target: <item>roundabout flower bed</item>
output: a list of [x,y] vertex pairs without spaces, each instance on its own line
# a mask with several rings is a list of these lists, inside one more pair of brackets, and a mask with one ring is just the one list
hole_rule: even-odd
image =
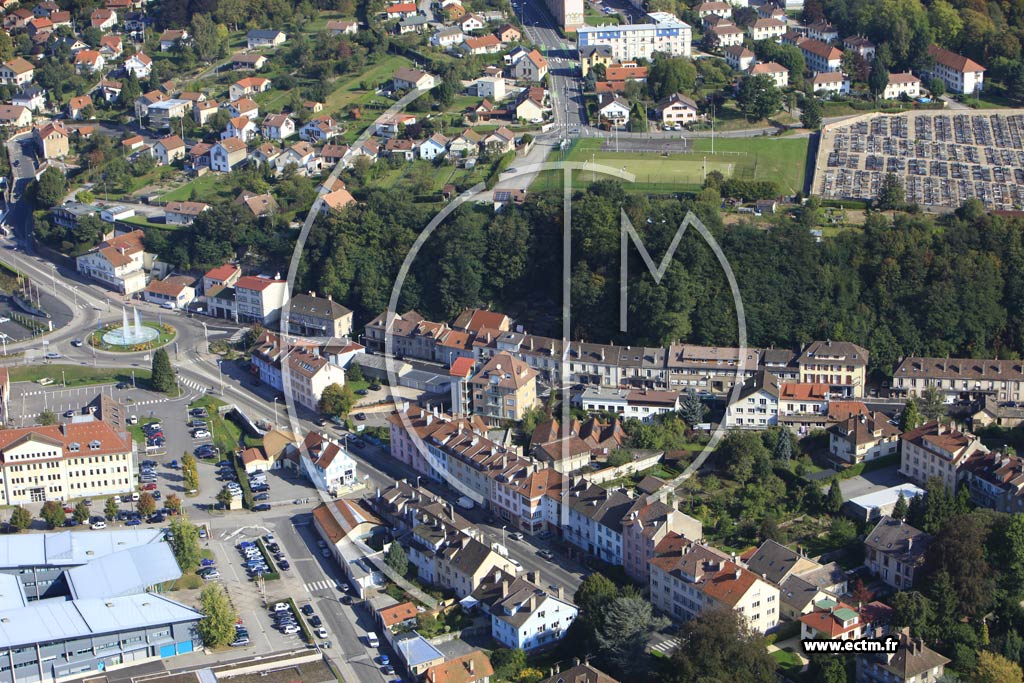
[[148,351],[163,347],[173,341],[176,336],[176,330],[172,325],[155,322],[143,322],[141,326],[154,330],[159,334],[153,339],[145,342],[127,345],[111,344],[104,340],[104,335],[123,327],[117,323],[111,323],[91,333],[88,338],[88,343],[97,349],[106,351],[128,353]]

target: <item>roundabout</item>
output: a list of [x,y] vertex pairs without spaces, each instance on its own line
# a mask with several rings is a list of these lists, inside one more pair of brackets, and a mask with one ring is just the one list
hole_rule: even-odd
[[138,310],[133,308],[133,321],[129,323],[127,311],[122,310],[122,324],[110,323],[91,333],[88,339],[90,345],[96,349],[118,353],[131,353],[149,351],[165,346],[175,339],[177,333],[174,327],[168,324],[149,321],[142,323]]

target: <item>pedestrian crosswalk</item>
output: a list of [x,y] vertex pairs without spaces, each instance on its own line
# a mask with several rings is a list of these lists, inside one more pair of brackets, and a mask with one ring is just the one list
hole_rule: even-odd
[[184,386],[196,390],[201,391],[205,391],[207,387],[196,381],[188,378],[179,377],[179,383]]
[[652,651],[656,650],[665,654],[669,654],[682,643],[678,638],[671,637],[667,639],[652,645],[649,647]]
[[333,583],[326,580],[321,580],[323,581],[308,582],[304,584],[304,586],[308,592],[313,593],[317,591],[325,590],[333,587]]

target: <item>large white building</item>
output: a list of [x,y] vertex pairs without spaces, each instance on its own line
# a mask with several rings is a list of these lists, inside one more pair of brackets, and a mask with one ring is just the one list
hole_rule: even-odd
[[772,373],[760,369],[752,378],[745,381],[738,398],[727,406],[725,417],[725,428],[765,429],[778,423],[780,392],[780,382]]
[[135,489],[136,443],[127,433],[115,431],[107,422],[91,419],[86,422],[75,422],[56,425],[0,430],[0,505],[17,505],[55,501],[68,501],[74,498],[123,494]]
[[603,45],[608,47],[617,61],[628,61],[642,58],[650,60],[656,52],[675,56],[691,57],[691,38],[692,34],[690,25],[670,14],[662,12],[655,12],[647,15],[651,22],[642,24],[611,25],[579,28],[577,32],[579,49],[595,46]]
[[948,90],[955,93],[970,94],[982,91],[985,68],[969,58],[933,45],[927,51],[933,62],[933,66],[927,71],[931,76],[942,80]]
[[553,593],[541,587],[539,572],[530,572],[526,578],[515,578],[505,572],[498,572],[491,580],[480,585],[467,600],[482,605],[491,616],[492,636],[505,647],[522,649],[528,651],[552,644],[561,639],[578,614],[578,608],[563,596],[561,587]]
[[333,496],[338,496],[340,490],[353,487],[358,481],[356,463],[340,444],[326,436],[311,432],[306,437],[301,455],[303,470],[319,489],[329,492]]
[[123,294],[133,294],[146,288],[146,268],[152,266],[153,255],[145,253],[143,245],[144,232],[140,230],[135,230],[129,233],[114,237],[101,243],[87,253],[77,257],[76,264],[78,272],[100,281]]

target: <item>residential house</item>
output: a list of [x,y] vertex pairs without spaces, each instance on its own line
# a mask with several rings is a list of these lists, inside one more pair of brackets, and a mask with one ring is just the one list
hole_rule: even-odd
[[393,632],[414,628],[417,624],[419,611],[414,603],[408,601],[403,603],[381,608],[376,611],[374,616],[381,629]]
[[812,87],[815,94],[822,97],[830,97],[838,95],[847,95],[850,91],[850,81],[841,70],[833,72],[825,72],[816,74],[812,80]]
[[233,70],[261,70],[266,64],[268,59],[265,55],[253,53],[234,53],[231,58]]
[[207,143],[197,143],[188,150],[188,158],[185,165],[187,170],[194,172],[198,172],[202,168],[210,168],[210,152],[213,146]]
[[243,116],[230,118],[225,129],[221,134],[221,139],[236,138],[244,142],[251,142],[259,133],[259,126],[250,118]]
[[185,309],[196,297],[195,282],[193,278],[186,276],[170,276],[161,281],[154,278],[146,287],[143,294],[146,301],[160,305],[169,304],[178,309]]
[[620,682],[591,665],[586,660],[581,664],[578,658],[574,658],[574,666],[561,671],[557,664],[551,677],[542,679],[539,683],[620,683]]
[[290,301],[288,328],[288,333],[302,336],[325,337],[351,337],[353,315],[352,311],[334,301],[330,295],[326,297],[317,297],[315,292],[293,296]]
[[843,39],[842,44],[843,50],[857,54],[869,63],[873,61],[875,56],[876,46],[864,36],[852,35]]
[[322,144],[342,134],[342,129],[334,118],[329,115],[323,114],[312,119],[299,130],[300,139],[316,143]]
[[911,637],[909,628],[904,628],[899,632],[897,647],[893,652],[865,654],[857,654],[856,659],[856,683],[929,683],[944,679],[944,667],[950,660],[926,646],[921,638]]
[[395,90],[427,89],[433,88],[438,82],[436,77],[423,71],[406,67],[401,67],[394,72],[393,81]]
[[806,38],[798,42],[798,46],[803,54],[808,70],[814,73],[841,71],[842,51],[828,43],[812,38]]
[[538,372],[510,354],[500,353],[490,359],[469,382],[472,398],[473,413],[495,424],[507,420],[520,421],[526,412],[537,404],[537,390],[536,379]]
[[0,65],[0,84],[11,86],[22,86],[31,83],[34,78],[34,65],[25,59],[20,57],[16,57]]
[[274,160],[276,174],[283,173],[287,167],[292,166],[302,175],[309,175],[317,173],[320,169],[319,159],[314,148],[308,142],[298,141],[287,148]]
[[787,30],[785,21],[777,18],[759,18],[752,24],[747,29],[753,41],[769,40],[773,40],[782,36]]
[[467,13],[460,18],[457,23],[463,32],[466,33],[483,29],[487,23],[478,15],[473,13]]
[[16,105],[8,105],[4,104],[0,106],[0,126],[6,127],[21,128],[29,126],[32,121],[32,113],[27,107]]
[[243,97],[247,97],[253,94],[265,92],[271,89],[271,82],[269,79],[260,77],[246,77],[229,86],[229,100],[234,101]]
[[936,478],[940,479],[950,492],[955,492],[961,473],[961,468],[967,459],[977,453],[985,453],[989,451],[979,438],[968,432],[962,432],[939,422],[930,422],[901,435],[901,455],[899,472],[919,485],[925,485],[929,479]]
[[124,63],[124,69],[129,74],[133,74],[141,81],[148,78],[152,69],[153,60],[147,55],[141,52],[137,52],[127,59]]
[[734,69],[740,71],[748,71],[755,61],[755,54],[747,48],[741,45],[725,47],[722,51],[723,55],[727,63]]
[[344,160],[349,153],[350,149],[348,145],[340,145],[327,143],[320,149],[320,158],[325,166],[332,166]]
[[241,270],[238,266],[231,264],[224,264],[208,271],[204,274],[202,282],[202,290],[204,294],[208,294],[216,288],[232,287],[241,276]]
[[589,46],[604,45],[610,48],[614,59],[618,61],[627,61],[643,58],[649,60],[658,52],[672,56],[682,56],[689,57],[691,53],[691,27],[674,15],[663,12],[651,12],[647,14],[648,23],[596,26],[582,26],[577,29],[577,44],[581,51]]
[[182,139],[176,135],[172,135],[157,141],[153,147],[154,153],[160,164],[168,165],[179,159],[184,159],[186,152],[185,145]]
[[394,2],[386,7],[384,11],[387,19],[391,20],[398,19],[402,19],[407,17],[416,15],[418,10],[415,2]]
[[655,609],[676,620],[689,620],[710,606],[720,606],[740,613],[752,630],[763,633],[775,627],[779,620],[780,595],[778,588],[768,583],[753,572],[743,568],[721,551],[674,533],[669,533],[660,541],[650,562],[650,599]]
[[777,377],[765,370],[758,370],[753,377],[745,380],[739,396],[727,406],[724,420],[726,428],[763,429],[778,423],[780,384]]
[[466,37],[461,28],[457,26],[446,26],[437,30],[432,36],[430,41],[432,46],[443,48],[448,48],[462,44]]
[[313,526],[319,536],[327,543],[347,582],[359,598],[368,598],[370,591],[383,588],[386,578],[363,559],[368,550],[366,541],[384,531],[381,521],[360,501],[341,499],[328,503],[322,503],[313,509]]
[[181,201],[175,201],[166,203],[165,210],[165,220],[168,225],[188,225],[192,224],[197,216],[201,213],[210,209],[209,205],[201,202]]
[[532,82],[542,82],[548,72],[548,61],[535,49],[530,51],[513,65],[512,73],[515,78]]
[[193,103],[193,121],[200,126],[205,126],[216,114],[219,110],[219,106],[217,102],[212,100],[206,101],[198,101]]
[[655,555],[658,544],[670,534],[677,534],[692,540],[703,538],[703,529],[700,521],[678,510],[671,502],[667,502],[656,496],[644,494],[640,496],[626,514],[622,521],[623,566],[627,574],[642,585],[649,585],[650,573],[650,561]]
[[283,31],[275,30],[252,29],[246,34],[247,46],[250,50],[257,48],[268,47],[276,47],[286,42],[286,35]]
[[11,104],[24,107],[32,112],[42,112],[46,107],[46,90],[36,85],[26,85],[17,93],[12,96]]
[[815,603],[814,609],[806,614],[800,616],[799,620],[801,624],[801,638],[805,640],[856,640],[867,636],[860,614],[856,608],[843,602],[827,598]]
[[544,104],[544,98],[546,93],[544,89],[539,87],[531,87],[523,90],[514,107],[514,115],[515,119],[537,123],[543,120],[545,114],[550,108]]
[[74,62],[76,70],[79,74],[93,74],[102,71],[105,66],[105,59],[101,53],[95,50],[88,49],[79,51],[75,56]]
[[101,38],[99,48],[101,54],[108,59],[119,58],[123,52],[123,44],[122,37],[118,35],[106,35]]
[[[588,74],[590,69],[599,64],[607,66],[614,63],[615,59],[610,46],[597,44],[579,48],[579,52],[581,69],[581,73],[584,77]],[[524,57],[526,51],[521,48],[517,48],[517,50],[522,50]]]
[[845,420],[829,427],[830,454],[837,458],[852,464],[870,461],[882,457],[897,454],[900,438],[900,430],[892,424],[887,416],[881,413],[876,412],[869,415],[852,416]]
[[572,602],[561,596],[561,588],[553,594],[540,585],[539,571],[526,578],[517,578],[502,573],[499,580],[491,580],[481,585],[472,594],[475,603],[491,616],[491,636],[505,647],[522,649],[528,652],[554,643],[561,639],[578,614],[578,610]]
[[358,31],[358,22],[351,20],[329,20],[324,28],[333,35],[355,35]]
[[[284,393],[297,404],[315,412],[319,411],[319,402],[324,390],[333,384],[344,385],[345,381],[344,369],[332,363],[315,348],[309,349],[297,346],[291,348],[280,362]],[[355,464],[341,446],[325,437],[321,438],[316,448],[312,447],[309,436],[305,442],[310,459],[305,468],[311,479],[323,490],[335,492],[340,488],[352,486],[355,482]],[[239,288],[236,284],[236,301]],[[311,432],[310,437],[317,436]]]
[[223,107],[228,111],[232,118],[239,117],[245,117],[254,120],[259,117],[259,108],[257,103],[249,97],[241,97],[231,102],[224,103]]
[[257,322],[264,325],[270,324],[277,321],[287,293],[287,282],[276,276],[272,278],[268,276],[260,275],[256,276],[242,276],[235,284],[235,301],[237,309],[238,318],[240,322]]
[[715,49],[723,49],[731,46],[742,45],[744,38],[744,31],[730,21],[722,20],[708,29],[705,34],[705,41],[710,48]]
[[921,96],[921,82],[918,77],[909,72],[903,73],[889,73],[887,84],[881,96],[885,99],[899,99],[905,97],[909,99],[915,99]]
[[60,121],[52,121],[40,126],[33,127],[33,139],[40,154],[45,159],[64,159],[69,153],[70,134]]
[[822,20],[809,24],[806,29],[806,33],[808,38],[828,44],[830,44],[838,40],[839,34],[838,29],[826,21]]
[[779,424],[787,427],[801,434],[808,433],[811,429],[820,428],[826,428],[829,398],[829,390],[827,385],[814,383],[782,383],[779,390],[778,417]]
[[163,52],[169,51],[175,48],[179,43],[188,39],[188,32],[184,29],[166,29],[159,37],[159,49]]
[[853,343],[828,340],[811,342],[803,351],[796,362],[800,373],[800,382],[828,384],[830,393],[848,397],[863,397],[867,366],[869,354],[867,350]]
[[748,72],[750,76],[766,75],[772,79],[776,87],[783,88],[788,86],[789,78],[789,70],[777,62],[765,62],[763,63],[756,63],[750,67]]
[[112,10],[104,8],[99,8],[92,11],[90,18],[91,27],[104,31],[113,29],[117,24],[118,20],[116,12]]
[[479,151],[480,145],[483,139],[482,136],[471,129],[467,128],[462,133],[451,140],[449,144],[449,154],[454,158],[475,157]]
[[779,588],[781,601],[780,616],[786,619],[796,619],[812,610],[814,601],[847,593],[848,585],[845,571],[834,562],[823,565],[805,555],[769,539],[749,555],[745,553],[741,560],[745,567],[769,583]]
[[703,20],[707,16],[715,16],[727,19],[731,18],[732,14],[732,7],[729,3],[716,0],[708,0],[697,5],[695,10],[699,18]]
[[496,35],[503,44],[518,42],[522,40],[522,33],[517,27],[511,24],[504,24],[496,31]]
[[[333,497],[337,497],[342,490],[352,487],[357,481],[355,461],[345,451],[337,441],[326,435],[309,432],[302,446],[302,465],[307,477],[321,490],[325,490]],[[305,392],[322,392],[331,384],[343,384],[345,372],[322,356],[314,355],[304,349],[293,349],[283,361],[292,371],[285,374],[285,393],[296,396],[295,401],[316,412],[316,399],[311,402],[304,398],[299,402],[298,395],[309,396]],[[341,382],[337,382],[337,376],[341,374]]]
[[413,161],[416,157],[416,145],[414,141],[407,139],[392,138],[387,139],[384,148],[384,153],[390,157],[399,157],[407,161]]
[[464,52],[471,55],[492,54],[501,51],[502,45],[497,37],[491,33],[480,37],[470,36],[466,36],[460,46],[460,49]]
[[[489,683],[490,677],[494,675],[494,670],[486,653],[480,650],[474,650],[469,653],[448,660],[443,663],[435,665],[427,669],[423,676],[424,683]],[[577,679],[565,679],[574,681]]]
[[156,130],[170,129],[180,123],[180,119],[188,117],[193,108],[192,102],[182,99],[165,99],[147,106],[147,114],[149,118],[149,128]]
[[574,418],[567,433],[563,434],[558,420],[552,419],[538,425],[531,436],[530,451],[531,456],[561,474],[569,474],[590,467],[593,457],[605,457],[612,451],[622,446],[625,440],[625,434],[618,418],[613,418],[608,422],[601,422],[595,416],[582,423]]
[[687,124],[699,120],[701,116],[696,103],[690,98],[682,93],[675,93],[656,104],[655,109],[658,118],[666,125]]
[[961,399],[983,400],[989,394],[1000,403],[1024,401],[1024,363],[1017,360],[956,358],[928,358],[911,356],[902,360],[893,374],[892,389],[895,394],[921,398],[930,386],[939,392],[947,404]]
[[34,18],[31,11],[25,8],[17,8],[5,14],[3,20],[3,28],[9,32],[19,30],[26,29],[29,21]]
[[[232,203],[236,205],[245,205],[256,219],[266,215],[272,215],[278,211],[278,204],[272,195],[268,193],[260,194],[256,194],[244,189]],[[344,336],[339,334],[334,336]]]
[[402,18],[396,25],[396,30],[399,35],[405,35],[411,33],[420,33],[430,28],[431,19],[426,16],[417,14]]
[[294,120],[285,114],[268,114],[264,119],[260,128],[263,137],[274,140],[283,140],[294,135],[296,131]]
[[244,141],[236,137],[230,137],[216,143],[210,148],[209,155],[210,159],[209,164],[212,171],[229,172],[246,160],[247,152],[247,147]]
[[421,159],[427,160],[431,161],[445,154],[447,150],[448,138],[439,133],[436,133],[419,145],[419,155]]
[[901,520],[884,515],[865,539],[865,565],[886,584],[898,590],[908,590],[913,586],[915,573],[924,563],[926,551],[932,539],[930,535],[913,527]]
[[149,107],[160,102],[167,100],[166,95],[162,92],[157,90],[153,90],[138,97],[134,103],[134,108],[136,117],[147,117],[149,113]]
[[503,154],[513,150],[515,147],[515,135],[507,128],[503,126],[484,136],[481,143],[484,147],[495,153]]
[[146,285],[145,269],[151,267],[154,256],[145,252],[143,245],[144,234],[142,230],[134,231],[105,240],[85,254],[78,256],[76,260],[76,269],[82,274],[93,278],[123,294],[132,294],[143,290]]
[[602,123],[606,123],[612,126],[623,126],[628,124],[630,116],[630,105],[628,101],[621,97],[613,93],[604,93],[599,96],[598,109],[598,117]]

